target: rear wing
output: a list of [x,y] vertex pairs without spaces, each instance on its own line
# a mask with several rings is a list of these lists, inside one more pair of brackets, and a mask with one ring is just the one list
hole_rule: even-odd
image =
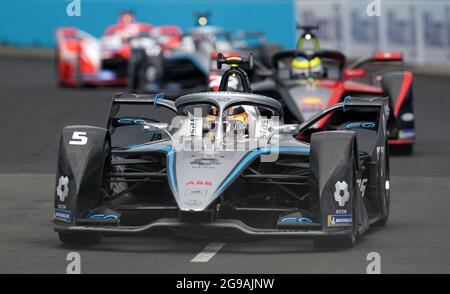
[[362,67],[364,65],[368,64],[368,63],[387,62],[399,62],[403,65],[403,53],[401,52],[375,52],[371,57],[357,62],[351,66],[349,68],[353,69]]
[[250,39],[255,39],[262,45],[267,44],[267,38],[265,34],[263,32],[259,31],[238,31],[234,36],[234,41],[238,43],[244,44],[245,43]]

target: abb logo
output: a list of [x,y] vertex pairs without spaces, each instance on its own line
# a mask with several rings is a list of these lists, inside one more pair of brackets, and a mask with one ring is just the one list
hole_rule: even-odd
[[196,185],[211,186],[212,184],[212,182],[210,181],[195,181],[191,180],[186,183],[186,185]]

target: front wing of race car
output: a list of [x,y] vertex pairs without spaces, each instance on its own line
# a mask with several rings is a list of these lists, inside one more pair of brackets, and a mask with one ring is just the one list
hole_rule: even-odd
[[119,226],[81,225],[55,224],[54,228],[56,232],[70,232],[74,233],[93,232],[108,234],[112,233],[117,234],[140,234],[153,231],[160,228],[175,229],[200,229],[206,232],[210,230],[216,230],[222,232],[225,230],[250,236],[261,237],[289,237],[310,239],[329,238],[338,238],[351,235],[352,231],[351,227],[345,227],[337,230],[327,231],[318,229],[316,230],[309,229],[312,227],[320,228],[321,224],[310,224],[304,228],[290,229],[263,229],[251,227],[240,220],[232,219],[219,219],[209,222],[204,222],[200,223],[194,222],[186,222],[179,219],[181,218],[162,218],[142,226]]

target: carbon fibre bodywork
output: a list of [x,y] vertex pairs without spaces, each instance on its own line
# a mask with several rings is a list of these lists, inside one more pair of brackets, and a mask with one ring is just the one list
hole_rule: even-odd
[[[206,232],[228,230],[254,236],[313,238],[318,246],[326,244],[352,246],[358,236],[372,224],[387,220],[389,205],[389,179],[386,128],[389,107],[387,98],[353,98],[343,103],[336,104],[297,126],[284,125],[281,105],[274,99],[254,94],[230,92],[206,92],[182,96],[174,102],[151,96],[121,95],[114,97],[106,128],[98,128],[83,126],[66,127],[61,138],[55,194],[54,227],[63,242],[70,242],[96,234],[128,233],[132,234],[148,232],[158,228],[168,228],[178,230],[201,229]],[[244,104],[249,114],[253,108],[267,109],[282,120],[280,124],[261,127],[266,124],[260,116],[241,142],[233,141],[234,149],[220,149],[229,134],[217,132],[212,149],[203,142],[198,149],[190,149],[185,146],[195,146],[197,139],[206,137],[203,132],[195,133],[199,121],[186,112],[187,107],[198,104],[216,108],[222,113],[232,107]],[[164,124],[156,117],[164,111],[168,112],[160,117],[182,117],[176,123]],[[314,126],[325,118],[330,123],[324,131],[316,132]],[[124,112],[128,105],[144,111],[133,115]],[[160,132],[145,133],[141,129],[157,126]],[[304,135],[303,142],[294,137],[294,131]],[[257,139],[266,143],[261,145],[250,142]],[[145,139],[134,140],[142,134],[146,135]],[[218,124],[224,123],[220,117]]]

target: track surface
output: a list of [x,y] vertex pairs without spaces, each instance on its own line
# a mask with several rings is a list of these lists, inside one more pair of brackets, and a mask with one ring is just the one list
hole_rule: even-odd
[[[392,209],[390,222],[385,228],[373,229],[363,236],[355,248],[348,250],[321,252],[315,251],[311,241],[287,240],[235,240],[183,239],[168,235],[141,237],[116,237],[106,238],[101,246],[70,248],[60,244],[50,224],[59,133],[65,125],[75,124],[104,125],[111,95],[121,88],[90,88],[77,90],[56,88],[52,61],[42,59],[0,59],[0,124],[1,128],[0,177],[0,273],[65,273],[67,264],[66,255],[72,251],[80,252],[82,273],[365,273],[368,262],[365,258],[369,252],[378,252],[381,256],[381,272],[386,273],[450,273],[450,213],[450,121],[447,114],[450,107],[450,77],[415,76],[415,104],[418,138],[414,155],[409,157],[391,156],[392,194]],[[208,262],[190,262],[211,242],[225,244]]]

